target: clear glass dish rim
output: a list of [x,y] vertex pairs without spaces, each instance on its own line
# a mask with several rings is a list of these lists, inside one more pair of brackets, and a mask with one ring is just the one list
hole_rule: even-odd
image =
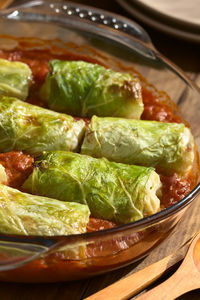
[[[35,236],[35,238],[42,238],[50,240],[52,239],[61,240],[65,239],[65,241],[69,240],[71,242],[86,239],[98,239],[99,237],[106,236],[114,234],[114,235],[124,231],[134,230],[134,232],[139,231],[164,220],[171,216],[172,216],[190,204],[200,193],[200,183],[198,183],[192,191],[182,199],[173,205],[160,211],[160,212],[130,223],[121,225],[108,229],[92,232],[88,232],[80,234],[67,235],[53,236]],[[42,5],[50,5],[50,3],[68,5],[66,4],[72,5],[77,8],[81,7],[87,10],[93,9],[97,12],[102,13],[106,13],[107,16],[114,17],[124,20],[128,20],[128,22],[132,23],[137,26],[144,31],[144,34],[148,35],[139,24],[128,19],[122,16],[109,12],[105,10],[84,5],[67,1],[64,2],[55,0],[50,2],[42,0],[32,0],[18,6],[17,5],[11,8],[4,10],[3,12],[11,12],[16,9],[19,10],[25,8],[30,8],[36,4],[39,6]],[[182,70],[158,52],[153,46],[149,36],[149,41],[145,42],[135,38],[139,44],[145,45],[149,50],[153,51],[156,56],[163,62],[178,76],[182,78],[185,82],[185,84],[189,86],[200,94],[199,88],[192,82]],[[27,238],[30,236],[15,235],[15,237],[23,238],[23,237]],[[112,40],[112,33],[110,30],[109,38]],[[91,22],[89,26],[93,27],[95,24]],[[1,234],[1,236],[9,236],[11,235]],[[49,14],[49,21],[51,21],[51,17]],[[2,16],[2,11],[0,17]]]

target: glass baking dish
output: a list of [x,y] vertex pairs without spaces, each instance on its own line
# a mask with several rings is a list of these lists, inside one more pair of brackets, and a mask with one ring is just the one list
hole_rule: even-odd
[[[94,58],[100,62],[116,70],[133,67],[138,71],[154,86],[159,90],[164,90],[163,95],[164,100],[168,98],[167,94],[178,106],[183,116],[190,124],[199,152],[200,150],[199,122],[200,114],[200,96],[198,88],[187,77],[184,73],[160,54],[154,48],[148,35],[139,25],[125,18],[102,10],[68,2],[33,1],[20,6],[5,10],[0,13],[0,32],[1,48],[14,49],[22,36],[24,44],[31,37],[34,47],[42,48],[51,47],[55,52],[65,46],[73,53],[77,53]],[[51,282],[73,280],[92,276],[124,266],[147,255],[150,251],[164,240],[173,230],[185,211],[200,192],[200,184],[198,184],[186,197],[174,205],[155,214],[136,222],[101,231],[69,236],[41,237],[18,236],[0,235],[0,280],[20,282]],[[83,257],[79,255],[82,247],[87,247],[91,256]]]

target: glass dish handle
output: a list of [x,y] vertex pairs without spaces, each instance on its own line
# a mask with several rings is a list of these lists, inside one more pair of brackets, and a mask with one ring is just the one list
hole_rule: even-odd
[[69,17],[76,17],[82,20],[86,20],[90,21],[98,26],[101,25],[110,29],[125,33],[134,37],[147,44],[152,44],[151,40],[149,36],[145,30],[139,25],[133,21],[119,15],[109,12],[109,13],[101,9],[90,7],[84,6],[80,4],[73,4],[69,2],[62,2],[58,0],[56,1],[49,1],[50,10],[52,10],[57,14],[58,14],[64,11]]
[[19,237],[0,235],[0,272],[3,271],[12,270],[21,267],[38,258],[50,251],[56,245],[56,241],[48,239],[42,239],[38,237],[25,237],[23,236]]
[[137,23],[119,15],[109,12],[109,13],[101,9],[85,6],[80,4],[72,3],[67,1],[63,1],[56,0],[52,1],[46,0],[40,1],[36,0],[34,1],[26,1],[23,5],[15,7],[24,7],[45,6],[49,5],[49,11],[53,11],[57,14],[64,12],[69,16],[74,16],[79,18],[83,20],[89,20],[93,23],[99,25],[101,24],[112,29],[122,32],[126,33],[140,40],[145,43],[152,45],[151,40],[149,36],[145,30],[139,25]]
[[[23,13],[31,13],[34,19],[34,13],[49,15],[54,21],[59,20],[65,23],[69,21],[73,22],[80,21],[83,23],[83,30],[87,28],[86,24],[91,23],[95,24],[94,28],[99,32],[104,29],[110,32],[115,35],[119,34],[119,38],[125,39],[126,34],[129,38],[131,37],[136,39],[153,48],[151,40],[147,32],[139,25],[137,23],[122,16],[96,8],[83,5],[82,4],[56,0],[52,1],[46,0],[36,0],[32,1],[27,1],[22,5],[10,7],[10,8],[0,12],[0,16],[9,13],[9,19],[17,19],[21,17]],[[21,9],[18,14],[17,9]],[[31,19],[29,14],[29,20]],[[48,22],[48,16],[46,20]],[[65,20],[62,18],[65,17]],[[38,19],[39,22],[39,16]]]

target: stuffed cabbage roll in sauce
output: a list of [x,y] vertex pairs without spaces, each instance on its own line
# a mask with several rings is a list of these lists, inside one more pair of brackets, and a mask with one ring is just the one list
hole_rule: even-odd
[[2,96],[0,100],[0,152],[7,152],[13,150],[21,150],[31,154],[35,154],[45,150],[57,150],[76,151],[79,147],[79,143],[85,131],[85,122],[82,120],[75,121],[73,117],[63,114],[58,113],[36,106],[26,103],[15,98]]
[[86,232],[86,228],[89,220],[89,215],[90,213],[87,205],[69,202],[64,202],[39,196],[32,195],[20,192],[16,189],[11,188],[4,185],[0,184],[0,232],[7,234],[32,235],[43,235],[47,236],[58,235],[65,235],[82,233]]
[[194,159],[194,142],[193,137],[189,129],[183,124],[152,121],[136,120],[129,120],[117,118],[99,118],[94,116],[88,126],[80,153],[90,155],[97,158],[104,157],[112,161],[128,164],[134,164],[149,167],[155,167],[164,174],[167,175],[174,173],[185,175],[191,170]]
[[131,74],[116,72],[110,69],[107,69],[102,66],[82,61],[68,61],[52,60],[50,63],[50,70],[45,82],[41,90],[40,96],[48,103],[48,107],[56,111],[63,112],[79,117],[90,117],[94,115],[103,116],[112,116],[139,119],[143,111],[143,104],[141,92],[141,88],[139,80]]
[[89,156],[69,152],[59,151],[49,151],[42,154],[34,163],[34,169],[32,173],[22,186],[23,190],[31,193],[50,197],[64,201],[77,202],[88,205],[93,217],[100,218],[113,221],[117,223],[126,223],[137,220],[154,213],[158,212],[160,208],[160,201],[157,195],[161,185],[159,175],[155,172],[153,168],[149,168],[122,164],[111,162],[104,158],[100,159],[96,159]]
[[32,73],[29,67],[25,63],[14,61],[16,62],[9,61],[4,59],[0,59],[0,93],[1,95],[10,96],[16,97],[22,100],[26,99],[28,95],[30,82],[31,81]]

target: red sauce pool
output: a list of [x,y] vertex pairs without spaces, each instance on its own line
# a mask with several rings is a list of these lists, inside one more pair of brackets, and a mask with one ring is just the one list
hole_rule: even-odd
[[28,176],[30,175],[33,169],[32,165],[34,161],[34,159],[29,155],[25,154],[21,151],[11,151],[13,152],[4,153],[0,153],[0,164],[4,166],[6,172],[7,178],[7,185],[16,188],[20,187]]

